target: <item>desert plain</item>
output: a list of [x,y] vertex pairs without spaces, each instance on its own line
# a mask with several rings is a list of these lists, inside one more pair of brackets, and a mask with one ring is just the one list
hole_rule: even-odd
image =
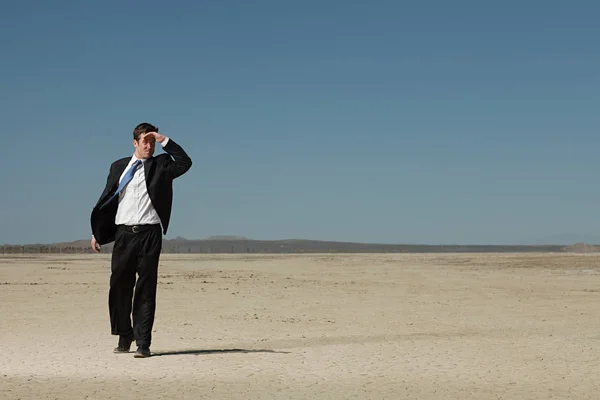
[[110,254],[0,255],[0,399],[457,399],[600,399],[600,255],[592,254],[551,253],[547,254],[468,253],[460,254],[162,254],[151,358],[137,359],[131,354],[112,354],[118,338],[110,335],[107,299],[110,265]]

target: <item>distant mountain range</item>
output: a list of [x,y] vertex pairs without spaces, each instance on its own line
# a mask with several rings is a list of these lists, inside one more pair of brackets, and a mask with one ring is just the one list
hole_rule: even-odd
[[[278,240],[254,240],[243,237],[233,236],[212,236],[207,238],[198,240],[191,240],[181,237],[177,237],[173,239],[163,239],[163,253],[438,253],[461,252],[591,252],[600,251],[600,247],[579,242],[567,245],[556,242],[551,244],[511,245],[430,245],[408,244],[387,244],[344,242],[296,239]],[[44,244],[6,245],[0,246],[0,253],[91,253],[90,240],[84,239],[71,242]],[[102,253],[112,252],[112,243],[102,247]]]
[[600,235],[593,233],[580,234],[576,233],[563,233],[545,236],[539,238],[535,238],[527,241],[527,243],[532,244],[568,244],[583,243],[600,244]]

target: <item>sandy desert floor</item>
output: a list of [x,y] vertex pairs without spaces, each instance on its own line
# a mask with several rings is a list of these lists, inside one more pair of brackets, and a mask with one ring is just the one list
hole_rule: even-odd
[[0,256],[0,398],[15,399],[439,399],[600,399],[600,256],[579,254],[450,254],[232,255],[162,255],[160,271],[157,311],[151,358],[135,359],[132,354],[112,354],[117,338],[110,335],[107,302],[109,255],[80,255]]

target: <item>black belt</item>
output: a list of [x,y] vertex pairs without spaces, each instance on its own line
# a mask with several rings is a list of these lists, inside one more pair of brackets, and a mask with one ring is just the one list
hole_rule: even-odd
[[141,225],[118,225],[117,227],[120,229],[125,231],[129,233],[138,233],[146,231],[153,229],[159,228],[161,224],[143,224]]

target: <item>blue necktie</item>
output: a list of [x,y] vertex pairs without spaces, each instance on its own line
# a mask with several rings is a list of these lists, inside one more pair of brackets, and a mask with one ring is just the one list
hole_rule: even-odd
[[121,182],[117,190],[114,195],[109,198],[100,208],[100,209],[107,205],[114,198],[119,195],[119,194],[124,188],[133,178],[138,166],[140,165],[142,161],[140,160],[136,160],[129,170],[127,172],[121,181]]

